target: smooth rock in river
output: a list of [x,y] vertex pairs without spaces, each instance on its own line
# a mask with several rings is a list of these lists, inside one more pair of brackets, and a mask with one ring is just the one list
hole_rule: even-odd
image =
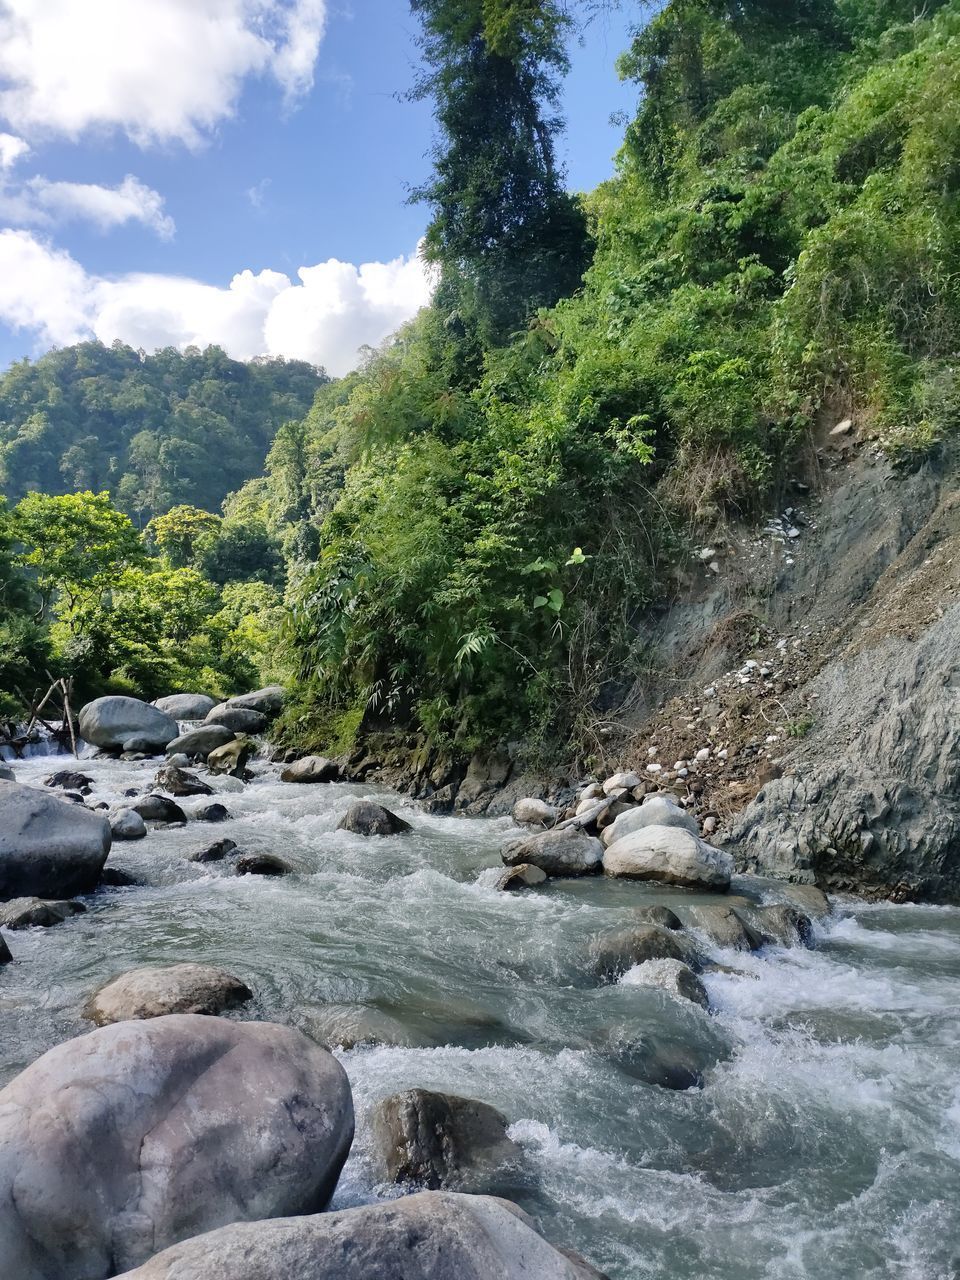
[[168,764],[157,772],[153,785],[158,789],[180,798],[192,796],[213,794],[211,787],[199,779],[197,775],[189,771]]
[[679,933],[653,925],[642,925],[606,933],[594,939],[590,946],[591,959],[598,976],[610,979],[619,977],[635,966],[650,960],[669,959],[679,961],[691,967],[699,967],[699,956],[695,945]]
[[229,698],[225,705],[230,708],[254,711],[271,718],[275,717],[282,711],[286,694],[283,686],[273,685],[265,688]]
[[0,761],[0,781],[16,781],[16,776],[14,770],[8,765]]
[[197,810],[193,815],[198,821],[213,822],[221,822],[227,820],[230,816],[229,812],[223,804],[218,802],[203,807]]
[[124,808],[110,812],[109,819],[112,836],[117,840],[134,840],[144,838],[147,833],[146,825],[141,814],[132,808]]
[[320,756],[307,756],[293,762],[283,769],[280,776],[283,782],[303,784],[324,783],[337,781],[341,774],[340,768],[335,762]]
[[687,927],[699,931],[714,945],[744,951],[755,950],[760,944],[757,934],[744,922],[739,912],[723,903],[685,908],[685,922]]
[[207,768],[211,774],[229,777],[242,782],[248,760],[253,750],[254,745],[248,738],[235,738],[234,740],[210,752],[207,758]]
[[82,1016],[100,1026],[125,1020],[154,1018],[172,1014],[196,1014],[215,1015],[252,999],[251,990],[235,976],[220,968],[192,963],[164,966],[145,966],[120,975],[98,990],[85,1004]]
[[278,877],[292,873],[293,869],[289,864],[274,855],[257,853],[249,853],[239,856],[235,865],[236,873],[241,876],[250,875],[257,875],[269,877]]
[[813,885],[791,884],[785,883],[776,887],[778,896],[785,898],[789,904],[797,908],[811,919],[820,919],[831,915],[832,908],[827,895],[820,889]]
[[13,958],[8,945],[1,935],[0,938],[0,965],[4,965],[11,962]]
[[709,1007],[709,999],[703,983],[690,967],[681,960],[670,958],[648,960],[628,970],[623,977],[623,984],[659,988],[679,999],[689,1000],[705,1009]]
[[737,913],[754,936],[758,945],[769,945],[794,946],[800,943],[809,946],[813,931],[809,917],[793,905],[782,904],[737,908]]
[[75,915],[84,913],[87,909],[82,903],[71,900],[46,900],[34,897],[16,899],[0,905],[0,925],[12,930],[16,930],[31,927],[52,927],[61,923]]
[[519,1207],[504,1199],[444,1192],[424,1192],[391,1201],[309,1217],[239,1224],[175,1246],[118,1280],[605,1280],[601,1273],[579,1258],[557,1250],[538,1234],[534,1223]]
[[486,1104],[458,1096],[415,1088],[382,1100],[374,1109],[369,1121],[374,1161],[379,1179],[433,1190],[444,1189],[483,1193],[502,1188],[507,1184],[506,1170],[513,1170],[513,1183],[522,1160],[522,1150],[507,1137],[507,1121],[500,1112]]
[[699,833],[696,818],[660,792],[645,798],[640,806],[631,808],[618,816],[614,822],[604,829],[602,839],[605,847],[634,832],[650,826],[682,827],[698,837]]
[[159,754],[163,748],[156,744],[149,735],[139,734],[126,739],[122,745],[122,759],[135,759],[148,758],[153,755]]
[[192,729],[173,740],[167,747],[167,756],[182,754],[192,759],[206,758],[210,753],[234,740],[236,734],[224,725],[210,724]]
[[227,856],[236,852],[238,848],[237,844],[232,840],[225,838],[189,856],[187,860],[196,863],[210,863],[224,860]]
[[542,800],[534,798],[524,798],[516,802],[512,812],[513,820],[520,825],[527,825],[547,828],[555,826],[559,816],[556,807]]
[[603,854],[603,871],[610,876],[657,881],[678,886],[724,892],[728,889],[734,868],[733,859],[728,853],[709,845],[691,832],[680,827],[655,825],[642,828],[611,843]]
[[237,707],[232,707],[227,704],[221,704],[205,716],[205,725],[221,725],[237,733],[256,735],[263,733],[268,726],[268,718],[262,713]]
[[175,719],[156,707],[137,699],[123,696],[105,696],[86,704],[81,710],[79,716],[80,735],[85,742],[104,748],[122,748],[126,742],[135,737],[140,738],[150,744],[151,749],[162,750],[180,733]]
[[62,770],[51,775],[44,779],[44,786],[87,794],[92,786],[93,778],[78,771]]
[[496,880],[494,888],[499,891],[514,891],[537,886],[547,881],[548,877],[544,871],[531,864],[522,863],[515,866],[505,868]]
[[549,876],[573,876],[599,871],[604,850],[599,840],[574,827],[570,827],[526,836],[514,837],[505,841],[501,849],[502,860],[508,866],[516,866],[525,863],[538,867]]
[[329,1048],[353,1049],[360,1044],[384,1045],[393,1047],[416,1048],[434,1047],[444,1042],[444,1038],[420,1028],[411,1027],[399,1017],[370,1006],[343,1004],[331,1004],[300,1010],[296,1022],[311,1038]]
[[[111,1025],[70,1040],[47,1052],[0,1091],[0,1254],[5,1278],[22,1280],[102,1280],[138,1266],[160,1250],[229,1223],[319,1212],[330,1198],[353,1137],[353,1109],[348,1079],[334,1057],[292,1027],[189,1015],[174,1015]],[[212,1280],[216,1273],[202,1268],[193,1275]]]
[[69,803],[49,792],[12,782],[0,781],[0,899],[30,896],[61,898],[91,891],[97,884],[111,845],[110,825],[105,815]]
[[663,905],[651,905],[635,909],[633,916],[633,921],[638,924],[642,923],[655,925],[672,930],[679,930],[683,928],[683,923],[679,916],[671,909]]
[[352,803],[337,825],[337,829],[364,836],[389,836],[411,831],[411,825],[380,804],[369,800],[359,800]]
[[164,796],[150,794],[134,802],[130,807],[145,820],[166,823],[186,823],[186,813],[172,800]]
[[202,721],[206,716],[217,704],[216,700],[206,695],[185,693],[172,695],[155,700],[153,705],[177,721]]

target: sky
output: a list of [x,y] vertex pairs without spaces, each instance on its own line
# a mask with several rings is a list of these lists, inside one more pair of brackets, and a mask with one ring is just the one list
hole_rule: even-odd
[[[433,130],[429,104],[403,100],[417,73],[416,28],[404,0],[0,0],[0,365],[90,337],[146,348],[217,343],[238,359],[267,355],[308,360],[339,376],[355,366],[361,346],[378,344],[429,300],[429,281],[416,252],[428,212],[407,202],[407,192],[427,175]],[[630,20],[622,13],[596,20],[571,46],[572,69],[565,86],[567,130],[560,147],[571,189],[588,190],[609,175],[622,132],[610,116],[636,109],[636,87],[618,83],[614,62],[627,43]]]

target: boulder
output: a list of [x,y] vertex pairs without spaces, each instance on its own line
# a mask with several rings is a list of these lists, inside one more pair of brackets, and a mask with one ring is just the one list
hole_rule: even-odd
[[604,782],[602,789],[603,793],[608,796],[614,793],[623,793],[641,785],[642,781],[639,775],[633,772],[618,772]]
[[731,855],[710,845],[683,827],[654,825],[642,828],[611,843],[603,854],[603,871],[610,876],[655,881],[687,887],[724,892],[728,889],[734,867]]
[[207,767],[211,774],[229,776],[241,781],[254,745],[248,738],[236,738],[230,742],[211,751],[207,758]]
[[129,971],[113,979],[91,996],[83,1008],[82,1016],[100,1026],[126,1020],[154,1018],[172,1014],[197,1014],[214,1015],[252,999],[251,990],[232,974],[220,968],[192,963],[165,966],[148,966]]
[[229,839],[223,839],[189,856],[187,860],[196,863],[210,863],[224,860],[229,855],[235,853],[238,849],[237,843]]
[[337,829],[364,836],[388,836],[411,831],[411,825],[380,804],[369,800],[359,800],[352,803],[337,825]]
[[373,1160],[379,1180],[415,1185],[432,1190],[445,1189],[480,1193],[489,1192],[505,1185],[504,1172],[512,1169],[515,1177],[522,1160],[522,1150],[507,1137],[507,1121],[499,1111],[483,1103],[456,1096],[415,1088],[382,1100],[373,1110],[370,1121]]
[[778,896],[785,898],[789,904],[797,908],[811,919],[820,919],[831,915],[832,908],[827,895],[820,889],[813,885],[791,884],[782,884],[777,887]]
[[167,756],[182,754],[192,759],[207,758],[210,753],[234,740],[236,734],[224,725],[212,724],[197,727],[174,739],[167,747]]
[[130,737],[122,743],[122,758],[145,758],[159,754],[162,749],[147,735],[140,734]]
[[35,897],[15,899],[0,905],[0,925],[12,930],[16,930],[31,927],[52,927],[75,915],[84,913],[87,909],[82,903],[70,900],[45,900]]
[[100,885],[104,887],[111,887],[122,888],[140,885],[142,882],[138,880],[127,872],[118,868],[106,866],[101,874]]
[[215,700],[207,695],[186,693],[171,695],[155,700],[153,705],[177,721],[201,721],[218,705]]
[[702,934],[714,945],[744,951],[755,950],[760,943],[757,934],[745,924],[739,912],[726,905],[720,904],[688,907],[685,911],[686,926]]
[[109,821],[112,835],[115,840],[133,840],[140,839],[146,836],[147,831],[143,816],[132,808],[123,808],[109,813]]
[[0,965],[4,965],[11,962],[13,957],[5,940],[0,935]]
[[276,717],[282,711],[286,694],[283,686],[273,685],[265,688],[229,698],[224,705],[230,708],[254,711],[270,718]]
[[168,764],[159,770],[154,780],[154,787],[173,796],[184,797],[213,794],[212,788],[200,780],[196,774]]
[[776,904],[737,909],[737,913],[756,940],[755,945],[769,945],[794,946],[800,943],[807,946],[811,942],[813,930],[810,918],[793,905],[785,904]]
[[524,863],[538,867],[549,876],[572,876],[600,871],[603,854],[603,848],[599,840],[574,827],[569,827],[528,836],[510,838],[502,845],[501,856],[506,866],[517,866]]
[[78,771],[64,770],[55,773],[44,779],[44,786],[87,794],[93,785],[93,778]]
[[391,1201],[309,1217],[239,1224],[175,1246],[118,1280],[605,1280],[602,1274],[578,1257],[556,1250],[538,1234],[534,1222],[514,1204],[500,1198],[441,1192],[424,1192]]
[[167,764],[179,768],[189,768],[193,762],[186,754],[179,752],[171,755],[167,755]]
[[559,817],[558,811],[555,806],[549,804],[542,800],[533,798],[525,798],[517,801],[512,812],[513,820],[520,825],[529,825],[547,828],[555,826]]
[[151,749],[163,750],[178,735],[179,729],[176,720],[156,707],[134,698],[122,696],[105,696],[86,704],[81,710],[79,716],[80,737],[88,743],[103,748],[118,749],[134,737],[149,743]]
[[205,725],[221,725],[236,733],[256,735],[263,733],[268,726],[268,718],[260,712],[222,704],[213,709],[205,718]]
[[339,780],[341,773],[340,767],[333,761],[321,756],[307,756],[293,762],[283,769],[280,776],[282,782],[308,784],[333,782]]
[[11,767],[0,760],[0,781],[10,781],[12,782],[16,780],[16,776],[14,771]]
[[101,1280],[140,1265],[161,1249],[229,1223],[319,1212],[328,1202],[353,1139],[353,1109],[347,1075],[331,1055],[291,1027],[189,1015],[173,1015],[106,1026],[52,1048],[0,1091],[0,1257],[11,1280]]
[[223,804],[219,803],[214,803],[197,810],[194,816],[197,820],[209,822],[219,822],[227,820],[230,816],[229,812]]
[[0,900],[26,896],[61,898],[88,892],[96,887],[111,845],[110,825],[105,816],[67,802],[49,792],[8,781],[0,781]]
[[548,878],[543,870],[530,864],[521,863],[515,866],[505,868],[498,878],[494,886],[497,891],[513,891],[536,886],[545,882]]
[[383,1045],[394,1047],[415,1048],[435,1047],[443,1040],[421,1029],[416,1029],[389,1013],[371,1006],[342,1004],[329,1004],[308,1009],[300,1012],[298,1023],[304,1031],[319,1043],[330,1048],[352,1049],[360,1044]]
[[249,853],[241,855],[237,860],[235,867],[238,875],[258,875],[272,877],[282,876],[292,873],[293,869],[290,865],[278,857],[268,854]]
[[650,826],[678,827],[688,830],[695,836],[700,835],[695,817],[661,792],[647,797],[639,807],[634,806],[619,815],[603,832],[602,839],[605,847],[634,832]]
[[635,923],[651,924],[672,930],[679,930],[683,928],[683,923],[677,914],[668,907],[661,905],[652,905],[636,909],[632,916]]
[[679,961],[693,968],[700,968],[699,955],[694,944],[677,932],[649,924],[606,933],[594,939],[590,945],[590,954],[594,969],[600,977],[610,979],[618,978],[632,968],[649,960],[669,959]]
[[649,960],[629,970],[623,977],[624,984],[659,988],[679,999],[689,1000],[706,1010],[709,1005],[709,998],[702,982],[689,966],[677,959],[665,958]]
[[151,794],[135,802],[130,807],[145,820],[164,823],[186,823],[186,816],[183,810],[172,800],[164,796]]

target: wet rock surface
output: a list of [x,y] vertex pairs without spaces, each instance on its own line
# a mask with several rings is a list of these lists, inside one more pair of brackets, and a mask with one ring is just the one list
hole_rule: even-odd
[[57,898],[90,891],[96,886],[111,846],[110,825],[103,815],[69,803],[53,793],[11,782],[0,781],[0,900],[26,896]]

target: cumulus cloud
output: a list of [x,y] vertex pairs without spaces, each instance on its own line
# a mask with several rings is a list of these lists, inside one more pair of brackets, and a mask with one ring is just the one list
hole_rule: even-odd
[[30,150],[29,145],[23,139],[8,133],[0,132],[0,173],[12,168],[15,163]]
[[140,145],[179,141],[198,146],[216,125],[233,113],[244,81],[251,76],[273,76],[289,103],[310,89],[325,22],[325,0],[88,0],[0,0],[0,118],[26,137],[58,135],[75,139],[89,129],[119,129]]
[[164,211],[164,197],[129,174],[117,187],[67,182],[53,182],[39,175],[14,186],[0,186],[0,215],[10,223],[45,226],[73,221],[88,221],[103,232],[130,222],[141,224],[165,239],[171,239],[175,231],[174,221]]
[[417,254],[384,263],[348,264],[335,259],[298,269],[298,283],[276,271],[241,271],[225,289],[188,278],[141,273],[111,279],[89,275],[71,256],[47,244],[26,230],[0,230],[0,321],[34,334],[40,345],[64,345],[92,335],[108,343],[118,338],[138,348],[217,344],[239,360],[265,355],[305,359],[341,376],[356,365],[361,347],[378,344],[430,300],[430,275]]

